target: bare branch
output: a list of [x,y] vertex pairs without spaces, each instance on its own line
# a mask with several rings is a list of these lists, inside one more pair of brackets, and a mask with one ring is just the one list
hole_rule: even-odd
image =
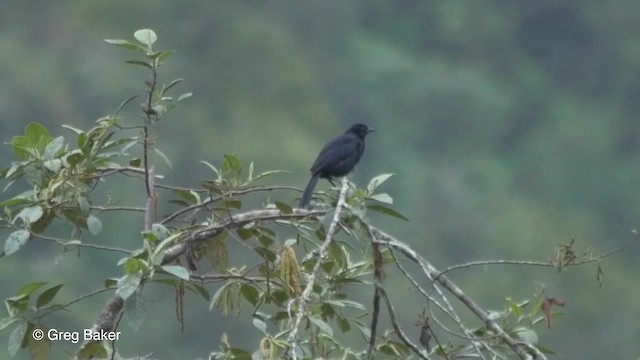
[[289,354],[293,360],[297,360],[297,333],[304,315],[305,305],[309,300],[310,295],[323,259],[326,255],[329,246],[337,229],[340,219],[340,215],[345,203],[345,199],[348,188],[348,181],[346,177],[343,177],[338,200],[333,218],[329,228],[326,234],[325,239],[318,250],[318,258],[311,273],[308,278],[306,287],[298,298],[290,302],[287,309],[291,318],[291,307],[295,301],[297,304],[297,309],[291,332],[289,333],[287,341],[289,345]]
[[156,198],[154,186],[154,177],[155,169],[153,165],[149,169],[149,174],[146,178],[147,182],[147,193],[145,205],[145,212],[144,227],[145,231],[149,231],[152,229],[152,225],[155,221],[156,209]]
[[178,242],[176,245],[171,246],[165,251],[163,263],[164,264],[174,261],[181,255],[185,253],[189,246],[194,246],[211,238],[225,231],[241,227],[252,222],[288,219],[302,219],[307,217],[318,216],[324,214],[325,210],[316,210],[294,209],[292,213],[284,214],[276,209],[270,210],[255,210],[244,213],[232,215],[231,217],[220,221],[212,225],[193,229],[188,233],[182,236],[183,241]]
[[394,308],[385,290],[380,282],[376,281],[375,287],[380,293],[382,297],[385,301],[392,325],[397,335],[405,345],[406,345],[417,355],[421,358],[429,360],[430,358],[422,353],[418,347],[409,340],[400,327],[397,321]]
[[[420,266],[427,277],[431,280],[435,280],[450,292],[474,314],[484,322],[491,331],[507,345],[520,359],[526,360],[533,359],[532,355],[525,351],[521,343],[513,339],[509,334],[505,333],[499,325],[489,318],[487,313],[468,296],[453,282],[443,275],[438,276],[440,272],[412,249],[405,244],[397,240],[391,236],[373,227],[369,226],[371,231],[376,236],[372,242],[385,246],[397,249]],[[536,354],[539,359],[540,357]]]

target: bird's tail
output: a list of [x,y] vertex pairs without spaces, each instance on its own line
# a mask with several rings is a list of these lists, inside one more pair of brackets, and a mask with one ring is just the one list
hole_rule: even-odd
[[313,191],[316,185],[319,178],[319,174],[317,174],[312,176],[307,185],[305,189],[301,199],[299,203],[299,208],[307,208],[310,202]]

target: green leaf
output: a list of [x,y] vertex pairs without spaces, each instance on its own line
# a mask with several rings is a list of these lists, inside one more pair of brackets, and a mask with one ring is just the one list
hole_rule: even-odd
[[64,285],[65,284],[61,284],[54,286],[42,292],[38,297],[36,301],[36,308],[39,309],[48,304],[53,300],[59,291]]
[[102,224],[100,220],[96,217],[92,215],[91,215],[86,219],[87,226],[92,235],[97,235],[101,232],[102,228]]
[[143,61],[137,60],[128,60],[124,63],[130,64],[142,66],[150,69],[153,67],[148,63]]
[[[162,95],[166,94],[169,90],[181,82],[185,81],[183,80],[185,79],[179,78],[174,80],[165,87],[162,92]],[[171,53],[173,53],[172,51]]]
[[193,93],[189,92],[190,93],[185,93],[181,95],[177,98],[176,103],[179,103],[191,97],[192,97]]
[[524,342],[530,345],[535,346],[538,342],[538,336],[536,332],[534,330],[521,327],[520,327],[513,330],[520,339]]
[[22,286],[17,292],[16,294],[19,296],[24,295],[30,295],[41,287],[47,284],[47,282],[32,282]]
[[129,161],[129,165],[133,167],[140,167],[141,165],[141,159],[136,157],[137,158],[134,158]]
[[49,170],[55,173],[57,173],[61,168],[63,164],[61,159],[53,159],[52,160],[48,160],[44,161],[43,165]]
[[116,294],[125,300],[135,292],[140,284],[141,280],[140,276],[136,274],[128,274],[118,280],[118,288]]
[[80,129],[76,128],[69,125],[62,125],[62,128],[65,128],[73,132],[77,135],[84,133],[85,132]]
[[275,204],[276,208],[283,214],[291,214],[293,211],[292,207],[289,205],[279,201],[276,201]]
[[377,201],[383,203],[391,205],[393,204],[393,198],[389,195],[385,193],[379,193],[381,194],[376,194],[369,197],[369,199]]
[[344,333],[345,333],[351,330],[351,326],[348,320],[344,318],[338,318],[336,321],[337,324],[340,330]]
[[104,347],[101,342],[95,341],[90,341],[82,347],[77,356],[81,359],[94,359],[92,358],[100,359],[104,359],[108,357],[107,351]]
[[145,318],[146,313],[143,298],[140,294],[136,292],[131,296],[126,299],[124,305],[124,311],[123,316],[128,325],[135,331],[137,331],[143,323]]
[[16,205],[20,205],[28,203],[30,203],[33,201],[28,197],[26,197],[21,194],[22,195],[18,195],[13,198],[0,202],[0,207],[12,207]]
[[258,290],[253,286],[248,284],[244,284],[240,287],[240,291],[247,301],[248,301],[254,306],[256,306],[259,300],[260,294]]
[[223,174],[228,173],[232,173],[237,178],[242,174],[242,168],[241,163],[237,155],[233,154],[223,154],[223,163],[221,171]]
[[280,173],[291,173],[290,171],[284,170],[274,170],[270,171],[267,171],[259,174],[251,180],[256,181],[259,179],[272,175]]
[[141,265],[139,260],[134,258],[128,258],[125,261],[123,265],[123,270],[124,270],[126,274],[136,274],[140,268],[140,264]]
[[367,185],[367,189],[369,193],[373,193],[378,186],[379,186],[395,174],[389,173],[385,173],[387,174],[383,174],[376,176],[370,180],[369,184]]
[[216,175],[218,178],[220,174],[217,168],[210,163],[206,161],[201,160],[199,162],[205,165],[211,169]]
[[320,319],[315,317],[308,317],[309,321],[311,322],[319,328],[321,332],[322,332],[332,337],[333,335],[333,331],[332,329],[327,323]]
[[57,153],[64,145],[64,137],[61,136],[54,139],[46,146],[44,151],[43,158],[45,160],[50,160],[54,158]]
[[200,198],[197,192],[190,190],[172,189],[172,192],[177,195],[181,198],[185,200],[189,203],[196,204],[200,202]]
[[367,208],[381,213],[407,221],[409,221],[409,219],[404,216],[396,211],[390,208],[378,205],[368,205]]
[[25,136],[13,136],[11,143],[11,147],[12,151],[17,159],[22,160],[27,160],[31,158],[33,154],[33,149],[35,145]]
[[149,48],[156,42],[157,38],[157,36],[153,30],[149,29],[141,29],[136,31],[135,30],[134,36],[136,40],[145,45]]
[[88,201],[85,197],[81,196],[79,196],[78,199],[78,204],[80,209],[83,216],[87,216],[88,215],[90,210],[90,206]]
[[254,317],[253,319],[253,323],[254,327],[255,327],[266,335],[267,334],[266,332],[267,326],[265,322],[258,318]]
[[105,288],[109,288],[117,284],[118,282],[118,280],[116,279],[110,278],[103,280],[103,285]]
[[85,157],[85,155],[81,153],[77,152],[76,153],[72,153],[67,156],[66,159],[67,163],[71,166],[75,166],[83,161]]
[[189,273],[184,267],[175,265],[166,265],[161,267],[164,271],[181,279],[188,281],[190,277],[189,278]]
[[157,223],[154,223],[151,230],[158,240],[162,241],[166,238],[169,232],[167,228],[161,224]]
[[157,148],[153,148],[154,152],[161,158],[170,169],[172,169],[172,164],[170,160],[162,151]]
[[0,319],[0,331],[1,331],[13,323],[18,321],[22,320],[21,318],[17,317],[5,317],[7,318]]
[[252,358],[251,354],[245,350],[237,348],[229,348],[228,350],[231,354],[233,356],[232,359],[237,360],[251,360]]
[[116,114],[117,114],[121,111],[124,106],[133,100],[140,96],[141,95],[135,95],[126,99],[120,104],[115,113]]
[[18,213],[18,217],[26,224],[31,224],[37,221],[42,217],[42,214],[44,214],[44,209],[43,211],[41,206],[35,205],[37,206],[31,206],[27,208],[21,209],[23,210]]
[[104,39],[105,42],[109,44],[123,48],[130,50],[141,51],[146,51],[146,49],[136,44],[130,42],[126,40],[116,39]]
[[38,150],[43,150],[47,144],[51,142],[51,138],[49,134],[47,129],[42,125],[38,123],[32,122],[27,125],[25,129],[25,135]]
[[44,231],[52,222],[56,215],[55,216],[55,211],[52,210],[52,209],[49,209],[45,210],[44,215],[37,221],[31,224],[30,228],[31,232],[31,233],[38,234]]
[[[173,50],[168,50],[166,51],[162,51],[157,53],[156,57],[158,64],[161,64],[172,55],[175,51]],[[166,90],[166,88],[164,92],[163,90],[163,95]]]
[[21,247],[25,245],[28,240],[30,236],[29,232],[25,230],[17,230],[10,234],[5,243],[4,252],[5,250],[5,255],[9,256],[10,255],[18,251]]
[[15,356],[21,347],[27,328],[27,321],[21,321],[11,334],[9,338],[8,347],[8,351],[11,357],[15,357]]

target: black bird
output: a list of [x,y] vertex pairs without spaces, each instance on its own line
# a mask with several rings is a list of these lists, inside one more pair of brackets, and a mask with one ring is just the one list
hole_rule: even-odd
[[299,208],[307,208],[311,199],[311,196],[319,178],[324,178],[328,180],[333,184],[334,178],[344,176],[351,172],[360,159],[365,149],[365,144],[364,140],[367,135],[375,130],[363,124],[358,123],[353,125],[344,133],[330,140],[321,150],[310,171],[312,176],[305,189],[299,204]]

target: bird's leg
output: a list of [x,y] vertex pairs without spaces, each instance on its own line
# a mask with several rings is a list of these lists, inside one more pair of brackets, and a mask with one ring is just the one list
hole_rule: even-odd
[[333,177],[327,177],[327,180],[333,185],[331,186],[337,187],[337,185],[333,182],[336,181],[338,180]]

